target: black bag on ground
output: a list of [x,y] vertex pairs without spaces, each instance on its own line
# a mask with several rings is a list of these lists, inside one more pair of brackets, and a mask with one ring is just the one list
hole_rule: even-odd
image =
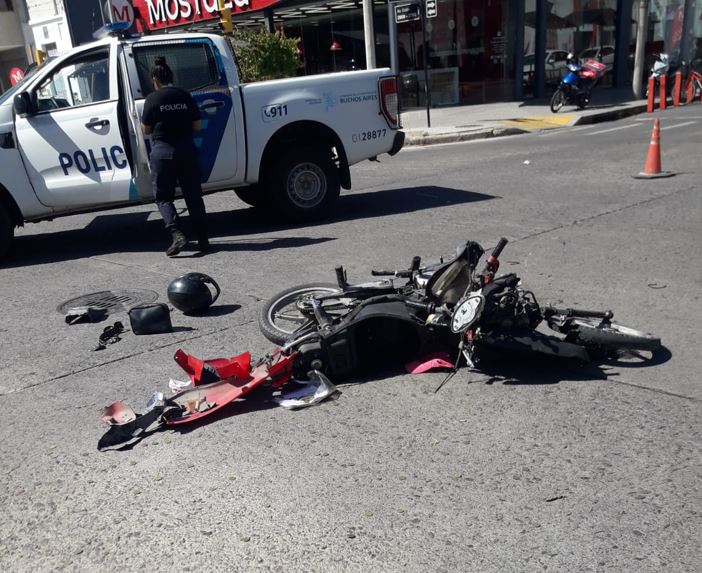
[[132,331],[137,335],[155,334],[168,332],[172,332],[172,326],[169,307],[164,303],[156,303],[132,307],[128,312]]

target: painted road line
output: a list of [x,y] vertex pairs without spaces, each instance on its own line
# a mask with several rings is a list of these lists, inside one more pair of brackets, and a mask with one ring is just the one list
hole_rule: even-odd
[[[655,119],[654,117],[640,117],[642,118],[637,118],[633,121],[642,122],[649,121]],[[683,119],[698,120],[702,119],[702,116],[688,116],[680,119]]]
[[574,121],[575,116],[566,114],[557,116],[536,116],[516,118],[500,121],[501,124],[511,127],[515,127],[529,131],[547,129],[551,129],[568,126]]
[[607,133],[626,129],[633,127],[641,127],[637,124],[629,124],[627,125],[621,126],[604,130],[597,131],[585,135],[594,135]]
[[572,134],[574,132],[582,131],[592,129],[596,126],[592,124],[590,125],[585,125],[581,126],[573,127],[567,130],[555,130],[543,131],[536,134],[539,137],[550,137],[556,135]]
[[685,126],[692,125],[697,123],[697,121],[690,121],[682,123],[668,126],[661,128],[661,131]]

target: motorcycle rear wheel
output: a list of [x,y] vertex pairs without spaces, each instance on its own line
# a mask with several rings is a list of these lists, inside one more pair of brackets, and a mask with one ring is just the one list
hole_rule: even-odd
[[652,334],[643,332],[629,327],[612,322],[602,326],[599,319],[577,318],[573,320],[573,330],[576,334],[576,341],[586,346],[596,347],[614,351],[621,350],[637,350],[656,351],[661,345],[660,338]]
[[553,113],[557,113],[563,106],[566,102],[566,96],[564,92],[561,88],[558,88],[552,96],[550,104],[550,108]]
[[[341,292],[340,288],[336,285],[328,283],[308,283],[283,290],[269,299],[260,310],[258,319],[260,331],[268,340],[278,345],[283,345],[294,331],[307,324],[311,324],[315,321],[302,313],[298,307],[299,300],[312,295],[327,295]],[[323,301],[323,309],[332,316],[348,313],[348,304],[340,303],[341,297]]]

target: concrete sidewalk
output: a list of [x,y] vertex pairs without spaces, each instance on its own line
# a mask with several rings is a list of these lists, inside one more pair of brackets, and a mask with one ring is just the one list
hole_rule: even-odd
[[427,117],[426,108],[409,110],[401,112],[401,120],[406,136],[405,145],[424,145],[464,141],[519,134],[582,124],[595,123],[614,120],[646,111],[646,101],[634,98],[629,88],[621,89],[606,88],[593,91],[591,103],[582,111],[573,106],[564,106],[557,115],[550,111],[550,98],[518,102],[504,102],[491,104],[434,108],[430,110],[431,127],[427,128]]

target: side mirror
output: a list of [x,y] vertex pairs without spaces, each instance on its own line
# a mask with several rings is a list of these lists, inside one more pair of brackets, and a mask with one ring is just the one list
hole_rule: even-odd
[[30,96],[27,92],[22,92],[14,96],[13,105],[15,113],[19,116],[23,117],[28,115],[32,115],[34,111],[32,103]]

